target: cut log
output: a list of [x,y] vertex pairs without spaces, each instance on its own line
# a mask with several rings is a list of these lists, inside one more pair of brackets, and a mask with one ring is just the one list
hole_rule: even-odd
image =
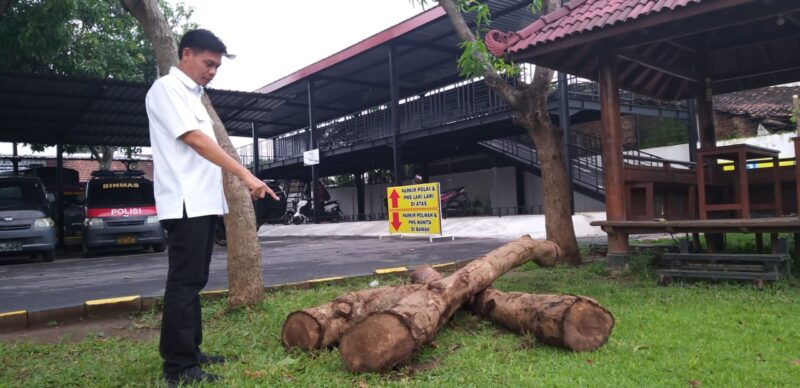
[[517,292],[503,292],[490,287],[476,295],[471,302],[471,309],[474,313],[501,325],[517,333],[530,333],[545,344],[566,348],[575,351],[589,351],[597,349],[605,343],[610,335],[615,322],[612,314],[593,299],[584,296],[562,295],[542,295]]
[[354,325],[343,334],[339,344],[340,353],[348,370],[358,372],[368,372],[385,371],[409,361],[416,350],[433,339],[440,329],[460,306],[472,296],[486,288],[498,277],[512,269],[530,260],[543,263],[555,262],[561,253],[559,247],[553,242],[533,240],[530,236],[524,236],[503,246],[472,262],[444,279],[432,282],[404,298],[393,307],[370,315],[365,319]]
[[328,303],[315,307],[294,312],[288,315],[282,328],[282,342],[285,349],[297,348],[309,351],[325,348],[336,345],[343,332],[354,324],[361,321],[371,313],[388,309],[410,294],[424,288],[424,284],[442,279],[441,275],[431,268],[432,272],[424,279],[414,279],[414,284],[372,289],[349,293],[339,297]]
[[[575,351],[590,351],[598,348],[606,342],[610,335],[615,322],[612,314],[595,300],[584,296],[535,294],[499,291],[490,286],[466,303],[464,307],[477,315],[501,325],[514,332],[521,334],[530,333],[545,344],[566,348]],[[427,279],[442,277],[434,268],[428,265],[415,267],[410,278],[416,283],[430,283]]]

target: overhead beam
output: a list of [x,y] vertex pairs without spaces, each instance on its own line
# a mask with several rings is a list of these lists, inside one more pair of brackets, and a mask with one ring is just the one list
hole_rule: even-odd
[[636,63],[641,65],[678,78],[693,82],[699,77],[693,70],[685,68],[681,66],[670,65],[663,61],[643,55],[637,53],[631,50],[620,51],[619,58]]

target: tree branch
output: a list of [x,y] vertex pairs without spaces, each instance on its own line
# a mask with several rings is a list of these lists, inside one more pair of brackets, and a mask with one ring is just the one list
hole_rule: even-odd
[[[484,54],[477,52],[473,52],[473,58],[484,69],[483,75],[487,84],[507,102],[512,108],[517,109],[520,104],[521,95],[513,86],[508,83],[495,71],[488,58]],[[458,35],[462,41],[475,42],[476,38],[468,26],[460,10],[452,0],[438,0],[438,2],[445,10]]]

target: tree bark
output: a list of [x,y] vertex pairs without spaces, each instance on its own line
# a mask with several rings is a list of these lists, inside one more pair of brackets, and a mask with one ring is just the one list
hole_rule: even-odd
[[[229,213],[225,217],[227,235],[229,296],[228,305],[233,308],[243,305],[252,305],[258,303],[264,299],[263,280],[261,269],[261,252],[256,233],[255,214],[249,192],[239,179],[223,170],[223,186],[229,209]],[[160,75],[167,74],[171,66],[178,64],[177,43],[166,19],[160,9],[156,0],[120,0],[123,7],[140,22],[153,47]],[[239,161],[239,159],[224,127],[207,96],[203,95],[203,102],[213,122],[213,128],[217,142],[230,156]]]
[[315,307],[294,312],[288,315],[282,328],[282,342],[285,349],[297,348],[308,351],[322,349],[336,345],[344,332],[355,324],[361,321],[370,314],[388,309],[409,295],[424,289],[426,283],[442,279],[441,275],[436,272],[436,276],[418,281],[413,284],[372,289],[349,293],[339,297],[328,303]]
[[534,240],[528,236],[524,236],[488,253],[483,257],[474,261],[442,280],[431,282],[424,288],[405,297],[392,308],[372,314],[346,331],[340,341],[339,347],[341,355],[348,369],[355,372],[368,372],[385,371],[410,360],[414,352],[433,339],[440,329],[460,306],[470,298],[490,285],[495,279],[513,268],[530,260],[544,264],[549,264],[558,260],[561,252],[558,246],[552,242]]
[[615,322],[612,314],[593,299],[584,296],[562,295],[544,295],[515,292],[503,292],[490,287],[476,295],[469,308],[474,313],[501,325],[519,334],[530,333],[543,343],[576,351],[591,351],[600,347],[608,340]]
[[[564,162],[562,151],[563,133],[560,128],[552,125],[547,109],[547,98],[550,84],[553,78],[553,71],[537,65],[533,81],[522,90],[518,90],[499,76],[485,57],[477,54],[472,57],[480,63],[485,70],[483,75],[488,86],[509,104],[517,113],[516,121],[526,129],[536,148],[542,174],[545,221],[547,239],[556,243],[564,251],[560,261],[573,265],[580,265],[581,258],[572,220],[572,186]],[[453,0],[438,0],[439,4],[444,8],[459,37],[464,41],[475,41],[476,38],[465,21],[463,15]],[[558,0],[542,0],[542,14],[546,14],[557,9],[559,5]]]

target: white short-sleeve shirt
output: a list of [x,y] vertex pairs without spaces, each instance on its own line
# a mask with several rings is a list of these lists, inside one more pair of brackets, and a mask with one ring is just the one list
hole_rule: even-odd
[[227,205],[223,191],[221,168],[204,158],[188,145],[178,138],[185,133],[194,130],[200,130],[216,142],[211,120],[201,100],[204,90],[177,67],[172,67],[169,73],[154,82],[146,95],[146,108],[149,120],[149,130],[154,166],[154,191],[158,216],[159,220],[182,218],[184,206],[188,218],[210,215],[219,215],[227,213]]

